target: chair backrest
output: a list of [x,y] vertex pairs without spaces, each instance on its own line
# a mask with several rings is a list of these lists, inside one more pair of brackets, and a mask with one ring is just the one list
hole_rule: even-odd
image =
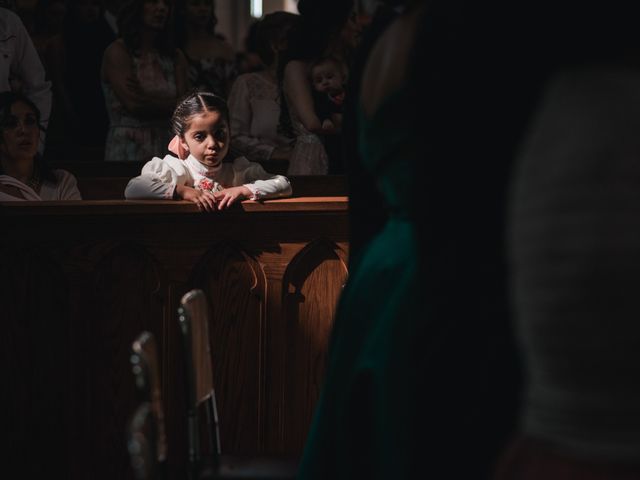
[[178,311],[178,318],[183,336],[186,368],[188,428],[189,440],[189,459],[193,472],[197,472],[204,463],[216,465],[219,461],[220,451],[220,442],[217,409],[213,384],[212,358],[210,345],[208,310],[206,297],[201,290],[191,290],[182,297]]
[[167,450],[167,445],[163,405],[160,384],[160,372],[157,343],[153,334],[147,331],[142,331],[132,344],[132,353],[130,357],[133,371],[136,381],[136,385],[143,396],[144,400],[149,401],[157,426],[157,445],[156,450],[158,462],[162,463],[166,460]]
[[144,331],[133,341],[130,360],[137,390],[141,398],[141,403],[135,411],[129,423],[128,440],[127,445],[135,478],[139,480],[156,480],[165,478],[166,474],[165,465],[167,450],[167,444],[165,430],[163,405],[161,396],[158,351],[155,337],[149,332]]
[[157,459],[157,423],[152,412],[152,407],[150,402],[142,402],[135,411],[129,423],[127,445],[132,467],[136,480],[156,480],[158,476],[159,465]]

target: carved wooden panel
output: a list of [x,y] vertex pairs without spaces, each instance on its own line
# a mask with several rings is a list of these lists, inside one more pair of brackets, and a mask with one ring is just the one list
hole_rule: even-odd
[[[137,405],[129,358],[131,341],[143,330],[150,330],[158,340],[168,439],[168,479],[183,480],[186,461],[186,435],[182,351],[176,312],[179,298],[190,288],[203,288],[210,303],[214,378],[221,418],[222,449],[228,453],[288,452],[299,455],[322,381],[325,351],[337,297],[344,282],[347,228],[346,198],[306,198],[244,203],[224,213],[204,215],[191,204],[159,201],[20,202],[0,205],[0,221],[10,235],[0,236],[0,296],[4,336],[0,336],[3,394],[8,406],[2,409],[6,435],[14,442],[9,457],[27,442],[25,417],[49,430],[39,453],[49,455],[46,468],[74,480],[132,479],[125,443],[125,424]],[[38,351],[37,370],[27,366],[29,351]],[[34,411],[48,412],[44,415],[30,415]],[[42,398],[48,403],[40,411]],[[49,413],[58,407],[60,415]]]
[[38,246],[13,244],[13,248],[1,251],[0,274],[0,303],[2,310],[2,334],[0,338],[0,377],[2,381],[2,422],[3,468],[20,472],[21,478],[44,478],[55,470],[67,478],[72,470],[68,460],[71,454],[72,436],[70,425],[73,396],[71,390],[71,325],[69,319],[69,291],[65,274],[49,249]]
[[288,451],[300,451],[305,441],[324,377],[327,348],[336,304],[346,279],[347,271],[343,253],[332,241],[316,240],[307,245],[291,262],[283,278],[283,308],[286,337],[283,422],[286,427],[284,442]]
[[[96,265],[94,309],[92,318],[85,319],[91,323],[87,340],[92,347],[91,410],[99,425],[91,425],[99,435],[93,435],[94,456],[99,459],[100,468],[93,474],[100,478],[127,478],[130,474],[129,459],[124,441],[127,421],[138,403],[129,360],[132,342],[141,331],[149,329],[160,341],[163,337],[162,322],[163,312],[160,293],[160,275],[155,262],[142,247],[128,243],[124,243],[115,248]],[[102,452],[109,452],[109,458],[102,456]]]
[[266,280],[260,264],[237,246],[227,242],[214,245],[194,269],[193,286],[204,291],[209,303],[211,349],[213,360],[213,374],[220,418],[221,448],[228,453],[247,453],[260,451],[261,431],[262,391],[261,375],[263,368],[263,330],[265,312]]

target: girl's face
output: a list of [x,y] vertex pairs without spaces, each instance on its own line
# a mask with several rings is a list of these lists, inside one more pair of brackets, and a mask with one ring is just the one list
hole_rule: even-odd
[[219,111],[206,111],[203,113],[194,115],[190,118],[189,127],[181,138],[182,146],[201,163],[210,168],[214,168],[220,166],[229,149],[229,142],[230,136],[228,124],[226,120]]
[[167,0],[145,0],[143,6],[142,20],[144,26],[156,30],[161,30],[164,28],[167,21],[170,9]]
[[13,160],[33,160],[38,150],[40,133],[36,112],[28,105],[24,102],[18,101],[11,106],[10,113],[3,121],[3,123],[0,127],[2,134],[2,140],[0,144],[0,157],[7,158]]

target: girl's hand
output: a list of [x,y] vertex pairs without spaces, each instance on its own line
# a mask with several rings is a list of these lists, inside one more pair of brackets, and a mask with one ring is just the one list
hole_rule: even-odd
[[200,211],[207,211],[211,212],[216,210],[216,204],[217,200],[211,192],[207,191],[198,190],[194,188],[186,186],[176,186],[176,194],[178,198],[197,204]]
[[221,210],[224,208],[227,208],[234,203],[239,199],[242,200],[251,197],[252,195],[251,191],[247,187],[243,186],[234,187],[228,188],[218,192],[214,192],[213,195],[215,199],[218,204],[218,209]]

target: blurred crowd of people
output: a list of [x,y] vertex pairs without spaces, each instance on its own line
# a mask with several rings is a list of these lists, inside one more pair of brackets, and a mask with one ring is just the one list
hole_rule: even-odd
[[250,161],[264,162],[270,160],[287,163],[290,174],[314,174],[343,173],[344,165],[340,141],[342,108],[350,57],[364,23],[358,23],[355,13],[348,25],[338,25],[329,15],[319,23],[309,16],[280,11],[269,14],[251,24],[242,49],[238,51],[216,30],[217,20],[214,0],[41,0],[3,1],[1,16],[14,26],[6,28],[5,49],[14,48],[11,31],[20,30],[20,48],[29,52],[12,58],[6,85],[0,85],[1,90],[25,93],[39,108],[46,136],[40,152],[62,161],[97,161],[96,154],[108,161],[147,161],[154,155],[165,150],[170,137],[169,118],[178,100],[191,91],[211,92],[228,101],[232,120],[232,156],[246,156]]
[[[340,300],[332,334],[326,378],[300,468],[300,478],[395,478],[623,480],[640,479],[640,445],[637,330],[640,235],[635,208],[640,206],[640,149],[635,122],[640,119],[637,18],[630,3],[574,7],[570,1],[524,2],[457,0],[298,0],[299,16],[281,12],[266,15],[247,32],[248,52],[238,56],[217,32],[213,1],[128,0],[121,5],[103,5],[94,0],[50,0],[14,14],[10,8],[0,8],[0,90],[19,90],[29,98],[5,96],[0,100],[14,110],[0,121],[3,136],[2,159],[36,154],[37,124],[48,125],[46,147],[57,145],[72,156],[77,146],[103,146],[107,161],[146,161],[166,149],[170,139],[169,118],[179,99],[192,89],[206,90],[213,110],[208,112],[200,95],[189,97],[189,119],[206,120],[220,131],[229,110],[231,133],[230,159],[244,157],[258,163],[276,159],[287,162],[289,175],[347,173],[349,185],[350,247],[349,278]],[[178,165],[179,148],[198,150],[185,134],[193,127],[182,125],[175,133]],[[274,195],[291,193],[281,179],[268,178]],[[28,184],[41,180],[16,172],[13,176]],[[144,188],[154,188],[148,176]]]

